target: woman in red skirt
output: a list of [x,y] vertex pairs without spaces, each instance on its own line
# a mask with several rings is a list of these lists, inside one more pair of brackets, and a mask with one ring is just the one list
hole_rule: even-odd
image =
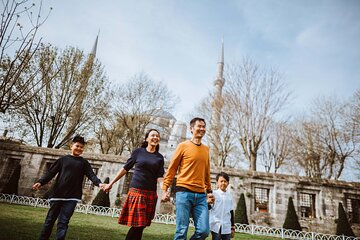
[[127,233],[126,240],[141,239],[143,231],[146,226],[150,226],[151,222],[155,214],[156,203],[158,198],[157,193],[157,182],[161,180],[164,174],[164,157],[159,152],[160,132],[155,129],[151,129],[146,132],[145,139],[141,147],[134,150],[127,162],[112,181],[104,188],[105,191],[109,191],[114,183],[117,181],[135,166],[128,194],[120,214],[118,221],[119,224],[126,225],[131,227]]

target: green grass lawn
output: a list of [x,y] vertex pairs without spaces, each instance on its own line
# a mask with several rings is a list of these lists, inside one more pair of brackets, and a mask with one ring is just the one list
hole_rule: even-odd
[[[4,203],[0,203],[0,239],[3,240],[25,240],[37,239],[48,209],[42,208],[36,208],[29,206],[24,206]],[[67,235],[67,239],[71,239],[75,240],[82,239],[88,240],[95,239],[125,239],[125,236],[128,230],[128,227],[117,224],[117,218],[113,218],[105,216],[100,216],[88,214],[74,213],[73,217],[71,218]],[[175,229],[175,225],[158,224],[154,223],[149,228],[144,229],[143,240],[167,240],[173,239]],[[249,235],[237,233],[234,239],[276,239],[266,237]],[[189,228],[189,238],[193,232],[193,228]],[[53,234],[56,229],[56,224],[53,230]],[[50,239],[54,239],[54,235]]]

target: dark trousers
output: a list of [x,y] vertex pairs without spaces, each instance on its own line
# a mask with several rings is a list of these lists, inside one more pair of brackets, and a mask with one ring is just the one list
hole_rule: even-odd
[[221,234],[221,229],[219,233],[218,233],[211,231],[212,239],[213,240],[230,240],[231,238],[231,234]]
[[145,227],[131,227],[128,232],[126,237],[125,240],[141,240],[143,232],[143,231]]
[[68,228],[68,224],[71,217],[72,216],[76,206],[77,202],[78,201],[74,201],[70,200],[72,201],[51,201],[50,204],[50,208],[47,214],[47,216],[43,225],[40,237],[39,239],[42,240],[48,240],[51,234],[55,221],[58,220],[57,223],[57,229],[56,238],[57,240],[61,240],[65,239],[66,233]]

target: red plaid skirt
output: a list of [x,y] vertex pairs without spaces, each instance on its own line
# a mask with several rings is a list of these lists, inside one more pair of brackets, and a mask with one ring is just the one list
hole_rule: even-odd
[[118,223],[124,225],[137,227],[144,226],[150,226],[151,222],[154,217],[155,213],[157,199],[158,197],[156,191],[146,190],[135,188],[130,188],[125,201],[118,220]]

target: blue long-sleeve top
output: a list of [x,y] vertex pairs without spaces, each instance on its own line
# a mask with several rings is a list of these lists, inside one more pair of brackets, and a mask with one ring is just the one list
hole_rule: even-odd
[[156,191],[157,187],[157,179],[163,177],[164,173],[164,157],[158,152],[153,153],[149,152],[144,148],[141,147],[136,149],[132,152],[131,156],[123,167],[127,172],[135,166],[135,167],[130,186],[131,187],[148,190]]
[[61,157],[54,162],[49,169],[38,181],[42,185],[47,183],[58,174],[54,185],[53,192],[50,197],[50,200],[74,200],[81,201],[83,180],[85,174],[97,187],[101,182],[101,180],[97,178],[90,164],[87,160],[80,156],[76,157],[71,155],[67,155],[62,157]]

